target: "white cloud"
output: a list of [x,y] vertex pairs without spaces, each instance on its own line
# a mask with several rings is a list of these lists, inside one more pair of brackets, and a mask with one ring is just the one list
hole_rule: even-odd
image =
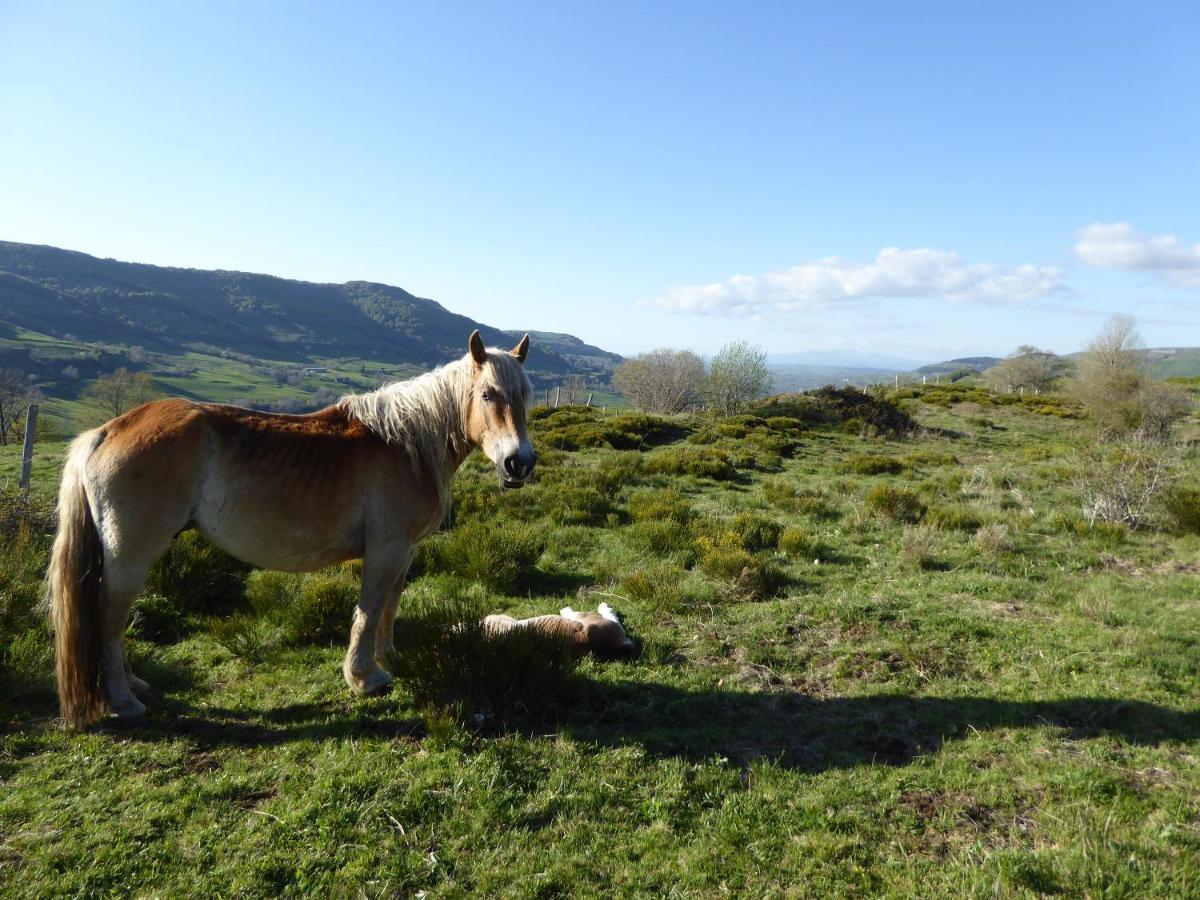
[[1024,301],[1065,291],[1061,271],[1053,267],[1026,265],[1013,268],[998,267],[987,263],[967,264],[955,253],[926,248],[911,249],[883,248],[872,262],[856,263],[834,256],[764,275],[736,275],[723,282],[673,288],[643,304],[678,312],[708,315],[734,315],[758,317],[819,308],[840,302],[885,297],[940,298],[953,302],[976,301]]
[[1097,222],[1080,229],[1075,247],[1076,254],[1082,261],[1092,266],[1158,273],[1173,281],[1200,286],[1200,243],[1189,245],[1182,242],[1174,235],[1147,236],[1139,232],[1130,224],[1125,222],[1105,223]]

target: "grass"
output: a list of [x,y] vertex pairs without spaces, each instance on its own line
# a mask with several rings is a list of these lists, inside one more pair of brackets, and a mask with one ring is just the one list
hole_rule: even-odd
[[[391,696],[353,699],[339,676],[352,567],[301,577],[239,572],[186,545],[141,606],[182,593],[183,625],[131,637],[131,660],[157,691],[146,726],[68,734],[56,729],[45,674],[44,625],[22,605],[35,598],[44,534],[5,534],[0,559],[7,667],[22,672],[0,695],[0,885],[12,895],[167,894],[552,895],[556,894],[814,896],[1196,896],[1200,887],[1200,540],[1189,518],[1198,464],[1190,457],[1180,486],[1139,531],[1088,525],[1080,514],[1072,463],[1091,440],[1084,423],[1002,400],[988,403],[986,428],[974,424],[976,396],[946,392],[903,400],[920,427],[892,434],[886,409],[856,401],[863,426],[841,427],[827,395],[815,411],[781,402],[737,421],[625,422],[591,413],[533,424],[535,444],[542,428],[638,435],[640,450],[597,446],[544,451],[537,484],[501,493],[484,464],[472,460],[455,480],[456,528],[432,537],[397,636],[410,670]],[[535,656],[496,661],[471,649],[455,663],[451,619],[486,610],[525,616],[604,600],[618,608],[643,647],[634,661],[539,667]],[[52,494],[58,445],[35,468],[37,497]],[[784,435],[795,445],[747,447],[750,435]],[[0,451],[0,473],[20,453]]]

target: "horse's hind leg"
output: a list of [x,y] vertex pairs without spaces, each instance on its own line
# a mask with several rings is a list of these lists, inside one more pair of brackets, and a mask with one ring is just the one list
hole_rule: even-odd
[[139,679],[134,679],[128,667],[124,643],[124,635],[133,603],[141,589],[146,570],[140,567],[136,568],[105,558],[104,587],[101,615],[101,674],[104,691],[109,704],[115,714],[122,719],[134,719],[145,715],[145,706],[134,695],[134,685],[143,690],[148,686]]

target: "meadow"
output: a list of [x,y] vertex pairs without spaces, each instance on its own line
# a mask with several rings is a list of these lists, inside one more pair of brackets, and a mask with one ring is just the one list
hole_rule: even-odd
[[[154,573],[129,631],[132,665],[156,690],[146,725],[68,733],[56,726],[47,629],[36,610],[62,444],[40,445],[32,497],[22,502],[12,491],[19,448],[0,453],[0,888],[6,895],[247,895],[998,896],[1183,897],[1200,895],[1200,530],[1195,513],[1200,467],[1184,456],[1178,485],[1133,529],[1083,515],[1080,475],[1106,463],[1089,425],[1067,401],[943,385],[870,396],[830,390],[764,401],[742,417],[664,417],[572,407],[535,409],[530,432],[542,457],[534,484],[503,492],[478,454],[456,477],[453,523],[422,548],[397,627],[397,645],[410,656],[395,691],[384,698],[351,697],[339,672],[358,576],[354,563],[305,576],[249,571],[186,533]],[[614,605],[642,647],[635,659],[612,662],[500,658],[446,661],[448,622],[485,611],[531,615],[604,602]]]

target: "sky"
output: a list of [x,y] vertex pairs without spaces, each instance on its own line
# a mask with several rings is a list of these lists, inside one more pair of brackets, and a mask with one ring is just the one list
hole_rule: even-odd
[[368,280],[394,284],[496,327],[565,331],[625,355],[669,345],[711,354],[729,339],[749,339],[773,354],[833,351],[921,360],[1008,352],[1025,342],[1063,353],[1079,349],[1113,312],[1133,314],[1150,346],[1200,346],[1200,2],[844,2],[246,3],[0,2],[0,239],[53,245],[135,262],[252,271],[316,281]]

